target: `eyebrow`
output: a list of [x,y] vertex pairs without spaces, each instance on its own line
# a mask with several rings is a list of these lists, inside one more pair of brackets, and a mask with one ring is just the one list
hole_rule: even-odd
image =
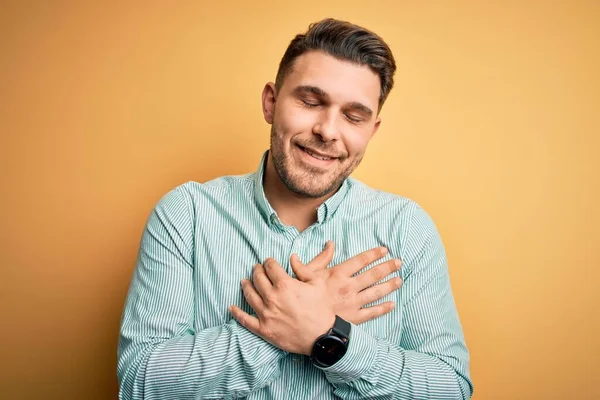
[[[329,95],[319,87],[307,85],[301,85],[296,87],[293,91],[294,94],[298,95],[307,93],[314,94],[318,95],[324,98],[329,99]],[[359,111],[369,116],[369,117],[373,115],[373,111],[367,106],[359,102],[352,102],[348,104],[347,103],[346,107]]]
[[369,116],[369,117],[373,115],[373,111],[368,107],[358,102],[351,102],[348,106],[353,109],[357,110],[364,113]]
[[328,98],[329,98],[329,95],[319,87],[307,85],[300,85],[302,86],[297,86],[293,91],[293,93],[297,94],[310,93],[316,94],[323,97]]

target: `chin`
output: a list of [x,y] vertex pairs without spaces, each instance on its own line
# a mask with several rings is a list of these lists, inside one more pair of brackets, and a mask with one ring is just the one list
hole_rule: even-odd
[[332,192],[328,189],[322,190],[312,188],[308,188],[288,187],[292,192],[304,198],[316,199],[321,198]]
[[325,184],[321,184],[315,185],[314,179],[312,182],[305,182],[311,178],[305,175],[301,177],[289,179],[284,179],[285,184],[289,190],[298,195],[307,198],[317,199],[328,195],[337,190],[339,185],[337,184],[335,179]]

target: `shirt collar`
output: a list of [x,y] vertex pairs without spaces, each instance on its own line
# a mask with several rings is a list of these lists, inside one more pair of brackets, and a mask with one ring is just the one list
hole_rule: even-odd
[[[259,167],[254,177],[254,196],[260,211],[268,224],[271,225],[277,218],[277,214],[268,201],[264,192],[263,179],[266,168],[269,151],[267,150],[263,155],[260,162]],[[323,203],[317,210],[317,219],[320,224],[330,219],[338,208],[346,196],[349,190],[349,184],[348,179],[345,179],[337,192]]]

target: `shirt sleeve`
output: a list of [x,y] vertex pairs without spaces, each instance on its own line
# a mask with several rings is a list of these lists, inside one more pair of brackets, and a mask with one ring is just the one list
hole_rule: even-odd
[[352,324],[348,352],[333,366],[323,369],[328,380],[334,386],[336,395],[343,399],[371,398],[412,399],[470,399],[473,389],[469,369],[469,356],[451,289],[444,247],[434,223],[422,209],[413,203],[413,211],[405,238],[403,257],[403,267],[404,283],[401,290],[402,304],[401,315],[394,329],[401,330],[401,335],[388,335],[401,338],[398,344],[375,338],[356,325]]
[[242,397],[265,386],[280,375],[279,360],[287,354],[239,325],[233,319],[223,325],[199,331],[194,330],[193,248],[194,224],[192,199],[184,186],[180,186],[162,198],[149,217],[142,239],[137,263],[122,317],[118,353],[119,399],[206,398]]

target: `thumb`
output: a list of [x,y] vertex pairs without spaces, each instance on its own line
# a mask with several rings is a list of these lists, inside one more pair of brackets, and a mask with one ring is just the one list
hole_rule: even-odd
[[292,254],[290,258],[290,264],[293,271],[300,281],[306,282],[311,280],[314,276],[313,272],[302,263],[299,258],[296,254]]

